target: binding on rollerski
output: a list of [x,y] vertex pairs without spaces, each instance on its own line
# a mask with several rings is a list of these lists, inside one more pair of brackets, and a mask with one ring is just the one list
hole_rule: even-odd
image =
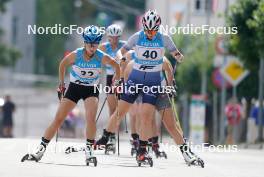
[[163,158],[167,159],[167,153],[166,155],[165,151],[161,151],[160,148],[159,144],[157,142],[156,144],[152,144],[152,150],[154,153],[157,159],[158,158]]
[[183,144],[180,148],[184,159],[187,165],[189,166],[193,165],[198,166],[202,166],[200,167],[204,168],[204,161],[194,153],[191,150],[188,146],[187,144]]
[[131,147],[132,145],[131,150],[131,154],[132,158],[135,154],[137,154],[139,144],[138,140],[135,140],[131,139],[130,141]]
[[97,164],[97,159],[93,154],[93,144],[87,144],[84,151],[85,153],[86,160],[85,161],[87,166],[89,166],[90,163],[93,163],[96,168]]
[[153,162],[152,158],[149,154],[147,150],[147,143],[149,142],[145,141],[141,141],[140,139],[139,144],[140,144],[138,150],[138,152],[136,156],[136,160],[138,164],[138,166],[141,166],[142,164],[145,165],[150,165],[148,166],[153,167]]
[[109,140],[110,141],[106,144],[105,149],[105,154],[109,154],[111,151],[114,155],[116,152],[116,140],[115,135],[110,135]]
[[138,153],[136,157],[136,161],[137,161],[139,168],[142,164],[145,165],[150,165],[148,166],[153,167],[153,162],[152,158],[147,152],[147,151],[143,153]]
[[42,156],[43,156],[45,151],[46,151],[46,147],[44,145],[40,144],[36,150],[36,152],[32,154],[28,154],[24,155],[22,159],[21,158],[21,162],[28,161],[33,161],[37,162],[41,160]]

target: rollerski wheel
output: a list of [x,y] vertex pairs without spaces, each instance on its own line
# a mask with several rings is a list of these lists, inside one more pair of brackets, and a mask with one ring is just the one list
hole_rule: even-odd
[[69,154],[73,152],[77,152],[77,149],[72,146],[70,146],[66,148],[65,153],[65,154]]
[[198,165],[202,167],[203,169],[204,167],[204,161],[200,158],[198,158],[197,161]]
[[153,161],[151,157],[144,157],[144,159],[143,160],[139,160],[137,156],[136,158],[139,168],[142,164],[145,165],[150,165],[148,166],[153,167]]
[[148,166],[153,167],[153,162],[152,158],[147,158],[143,161],[137,161],[139,168],[142,164],[145,165],[150,165]]
[[197,159],[191,162],[186,162],[188,166],[194,165],[195,166],[199,166],[203,168],[204,168],[204,161],[202,159],[198,158]]
[[23,157],[21,160],[21,162],[28,161],[33,161],[37,162],[41,159],[38,159],[32,155],[31,154],[27,154],[24,156]]
[[97,158],[95,157],[91,157],[87,159],[86,160],[86,164],[88,167],[90,163],[93,163],[95,168],[97,165]]
[[65,153],[65,154],[69,154],[73,152],[76,152],[85,151],[85,148],[83,147],[78,148],[76,147],[70,146],[66,148]]

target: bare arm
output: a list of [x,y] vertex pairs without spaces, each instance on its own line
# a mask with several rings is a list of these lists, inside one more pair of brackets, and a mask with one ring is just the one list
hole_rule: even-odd
[[163,69],[166,73],[166,75],[168,82],[167,84],[170,85],[172,85],[174,76],[173,75],[173,70],[172,66],[167,58],[164,56],[163,59],[164,60],[163,65]]
[[170,54],[175,58],[175,61],[176,59],[178,63],[179,61],[179,63],[183,61],[183,56],[179,51],[174,43],[172,39],[169,35],[164,35],[163,38],[165,47],[169,50]]
[[113,69],[114,67],[115,73],[115,79],[118,80],[120,79],[120,72],[121,74],[120,69],[120,67],[117,61],[113,58],[107,55],[106,55],[102,58],[102,62],[105,66],[105,64],[109,64]]
[[127,50],[123,47],[120,49],[119,49],[116,55],[116,56],[119,62],[121,60],[128,51],[129,50]]
[[131,60],[131,56],[132,52],[130,51],[126,53],[125,56],[126,60],[120,63],[121,73],[121,78],[125,78],[126,70],[128,64]]
[[124,46],[118,51],[116,56],[119,62],[121,60],[128,51],[133,49],[133,48],[136,44],[137,41],[139,37],[139,32],[136,33],[130,37]]
[[76,53],[75,52],[71,52],[71,53],[62,59],[59,65],[59,78],[60,84],[64,83],[64,79],[67,66],[72,65],[74,62],[76,57]]

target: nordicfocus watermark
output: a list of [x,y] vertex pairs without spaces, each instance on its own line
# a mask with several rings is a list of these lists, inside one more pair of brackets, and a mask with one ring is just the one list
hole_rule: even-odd
[[[235,153],[239,152],[238,145],[213,145],[205,146],[207,145],[206,143],[195,145],[192,143],[188,143],[188,148],[183,151],[187,151],[191,150],[194,152],[201,152],[220,153]],[[46,154],[47,152],[51,153],[55,153],[55,145],[56,147],[56,152],[58,153],[62,153],[69,154],[73,152],[80,152],[85,151],[86,146],[83,146],[79,143],[72,143],[70,147],[69,144],[61,143],[60,143],[56,145],[54,144],[50,144],[46,150]],[[172,144],[167,142],[163,142],[165,143],[160,144],[161,148],[166,152],[175,153],[181,153],[181,152],[178,145]],[[35,152],[35,143],[28,143],[27,149],[28,153],[29,153],[31,154]],[[103,149],[106,147],[103,145],[95,147],[98,149]],[[100,158],[107,158],[110,156],[100,156]]]
[[181,26],[177,27],[175,26],[171,27],[167,25],[162,25],[160,26],[160,30],[162,33],[171,34],[169,35],[178,34],[200,35],[208,33],[211,34],[227,35],[228,34],[236,34],[238,33],[238,29],[237,27],[233,27],[215,26],[204,25],[200,26],[195,26],[192,24],[188,24],[185,26]]
[[148,86],[141,84],[135,84],[127,82],[129,84],[125,83],[120,86],[103,86],[102,84],[94,86],[94,93],[97,93],[99,90],[99,93],[104,93],[109,94],[116,90],[120,93],[124,93],[135,94],[142,93],[142,92],[146,94],[167,94],[176,93],[176,88],[175,90],[174,86]]
[[[42,35],[46,34],[59,35],[63,34],[66,35],[77,33],[78,34],[82,34],[84,31],[86,29],[77,25],[62,26],[62,24],[54,24],[54,26],[50,26],[46,27],[34,25],[28,25],[27,30],[28,35],[34,34],[35,35],[37,34]],[[105,27],[99,27],[99,32],[104,34],[106,29]]]
[[[159,31],[170,35],[178,34],[191,35],[202,35],[208,33],[214,35],[212,34],[224,35],[233,34],[237,34],[238,32],[238,28],[236,27],[216,26],[212,26],[206,25],[196,26],[192,24],[188,24],[184,26],[177,26],[161,25]],[[42,35],[49,35],[47,34],[58,35],[63,34],[67,35],[77,33],[77,34],[81,34],[84,32],[85,28],[75,25],[64,26],[61,24],[54,24],[53,26],[49,26],[43,27],[45,26],[29,25],[27,27],[27,31],[28,35],[37,35],[35,34]],[[107,28],[103,27],[99,27],[99,32],[104,34]]]

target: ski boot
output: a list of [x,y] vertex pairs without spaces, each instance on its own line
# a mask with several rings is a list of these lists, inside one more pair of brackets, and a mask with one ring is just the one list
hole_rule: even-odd
[[97,159],[93,154],[93,145],[91,144],[92,145],[87,145],[85,149],[86,164],[88,167],[90,163],[93,163],[96,168],[97,164]]
[[132,145],[131,151],[131,155],[133,158],[134,154],[137,154],[138,149],[139,145],[139,144],[138,140],[131,139],[130,141],[131,147]]
[[96,141],[95,148],[96,149],[100,150],[104,150],[105,149],[107,144],[109,140],[109,138],[112,134],[113,135],[115,134],[106,131],[106,129],[104,129],[103,132],[103,134],[100,139]]
[[109,156],[109,152],[113,152],[114,155],[116,152],[116,140],[115,135],[110,135],[109,140],[110,141],[106,144],[105,149],[105,154],[108,154]]
[[194,165],[197,166],[202,166],[200,167],[204,168],[204,163],[202,159],[201,159],[192,152],[190,151],[186,151],[182,153],[183,156],[185,161],[188,166]]
[[156,157],[156,158],[160,158],[165,157],[163,158],[167,159],[167,154],[163,151],[160,150],[160,147],[158,143],[154,144],[152,144],[152,150],[154,153]]
[[[180,148],[183,155],[185,162],[189,165],[187,166],[193,165],[202,166],[200,167],[204,168],[204,161],[198,156],[193,152],[192,152],[190,148],[187,144],[188,143],[187,139],[183,137],[184,138],[184,142],[186,142],[182,145],[187,147],[188,148],[183,148],[183,146],[181,150],[181,146]],[[184,149],[186,150],[183,151],[183,149]],[[189,160],[190,159],[192,160]]]
[[138,153],[136,157],[136,161],[137,161],[139,168],[142,164],[145,165],[150,165],[150,167],[153,167],[153,162],[152,158],[148,153],[147,151],[139,153]]
[[46,151],[46,147],[44,145],[40,144],[37,148],[36,150],[37,151],[32,154],[27,154],[24,156],[23,157],[21,160],[21,162],[28,161],[33,161],[37,162],[41,160],[42,156],[43,156],[45,151]]
[[147,144],[146,148],[147,146],[147,151],[149,154],[152,153],[152,142],[150,141],[149,140]]

